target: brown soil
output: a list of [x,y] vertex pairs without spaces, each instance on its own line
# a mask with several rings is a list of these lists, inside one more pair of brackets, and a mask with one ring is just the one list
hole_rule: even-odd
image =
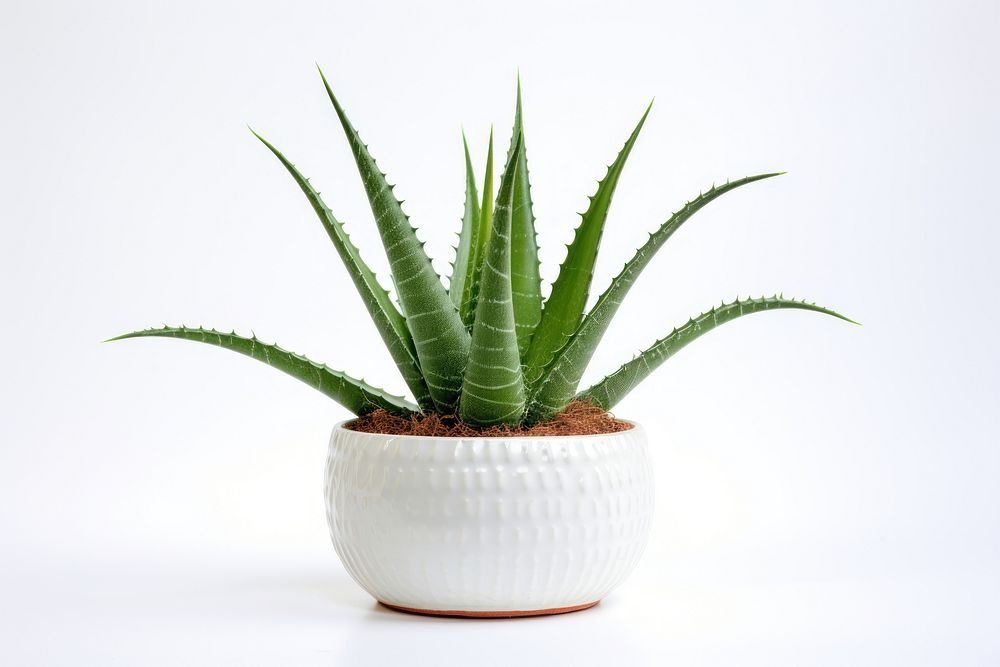
[[400,435],[459,437],[524,437],[586,435],[610,433],[631,429],[632,425],[616,418],[602,409],[586,402],[577,401],[570,404],[560,413],[550,420],[528,427],[493,426],[486,428],[475,428],[460,421],[457,417],[432,414],[415,415],[409,418],[395,416],[381,409],[346,423],[344,427],[361,432]]

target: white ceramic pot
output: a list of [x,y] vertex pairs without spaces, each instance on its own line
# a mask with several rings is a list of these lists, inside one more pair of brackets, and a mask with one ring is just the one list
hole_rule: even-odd
[[634,568],[646,544],[654,503],[654,486],[645,433],[638,424],[628,431],[598,435],[525,438],[471,438],[400,436],[356,432],[339,424],[334,428],[330,442],[326,474],[327,515],[333,544],[346,569],[362,588],[385,605],[406,611],[463,616],[518,616],[572,611],[593,606],[621,583]]

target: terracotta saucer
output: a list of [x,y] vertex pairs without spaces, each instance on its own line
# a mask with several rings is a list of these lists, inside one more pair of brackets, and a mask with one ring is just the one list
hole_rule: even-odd
[[405,613],[430,616],[472,618],[512,618],[562,614],[579,611],[593,607],[601,601],[599,600],[579,605],[564,607],[533,610],[495,611],[436,610],[413,608],[394,605],[379,601],[382,606],[397,611]]

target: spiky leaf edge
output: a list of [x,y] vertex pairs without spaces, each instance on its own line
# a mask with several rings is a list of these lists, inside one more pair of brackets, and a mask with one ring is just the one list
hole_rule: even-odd
[[380,408],[397,415],[406,417],[418,412],[420,408],[400,397],[394,396],[378,388],[302,356],[282,349],[276,345],[262,342],[255,336],[248,338],[231,333],[188,327],[162,327],[164,328],[135,331],[108,340],[112,341],[142,337],[166,337],[205,343],[240,353],[262,362],[295,378],[310,386],[336,401],[356,415],[363,415]]
[[524,415],[525,396],[515,320],[511,281],[511,220],[514,185],[523,145],[518,135],[499,187],[489,241],[480,282],[480,290],[473,328],[469,362],[465,372],[459,416],[467,423],[478,426],[488,426],[500,424],[517,425]]
[[427,410],[434,406],[420,369],[411,335],[404,319],[371,269],[363,260],[358,249],[351,240],[342,223],[336,218],[306,177],[271,143],[252,129],[252,133],[274,154],[291,175],[309,201],[327,232],[345,266],[397,367],[421,408]]
[[466,181],[464,210],[458,244],[455,250],[455,259],[453,263],[449,286],[449,295],[458,309],[463,322],[470,330],[474,313],[471,309],[476,260],[475,252],[478,247],[480,208],[474,172],[466,138],[463,131],[462,136],[464,150]]
[[531,339],[541,319],[542,297],[538,249],[527,159],[527,151],[524,137],[521,83],[518,75],[514,125],[507,157],[508,163],[514,151],[516,141],[520,138],[521,146],[513,192],[511,218],[511,282],[518,343],[522,360],[526,357]]
[[751,298],[717,306],[694,318],[661,339],[594,385],[578,394],[576,399],[591,402],[606,410],[610,410],[636,386],[671,356],[691,342],[726,322],[747,315],[768,310],[783,309],[800,309],[826,314],[853,324],[857,322],[835,311],[803,301],[787,299],[780,295],[769,297]]
[[699,210],[718,197],[744,185],[779,175],[784,172],[777,172],[746,177],[715,187],[687,203],[664,222],[635,253],[599,298],[572,336],[558,353],[534,394],[529,399],[527,422],[533,423],[549,417],[563,408],[574,396],[584,372],[620,305],[640,274],[657,252],[676,231]]
[[596,258],[612,198],[625,164],[652,106],[651,102],[599,185],[597,191],[590,199],[590,203],[577,228],[550,294],[543,307],[540,323],[533,334],[525,361],[525,379],[529,394],[533,393],[546,374],[556,355],[576,329],[583,315],[589,293]]
[[320,69],[322,81],[352,150],[388,259],[399,302],[414,343],[421,371],[438,413],[453,414],[457,411],[462,379],[468,358],[470,335],[433,266],[393,190],[350,121]]
[[494,172],[494,142],[493,129],[491,125],[488,144],[487,159],[484,174],[482,193],[482,202],[480,207],[479,228],[476,234],[476,244],[473,250],[471,296],[469,304],[469,318],[468,322],[470,333],[477,308],[479,289],[483,265],[485,258],[493,224],[494,207],[493,194]]

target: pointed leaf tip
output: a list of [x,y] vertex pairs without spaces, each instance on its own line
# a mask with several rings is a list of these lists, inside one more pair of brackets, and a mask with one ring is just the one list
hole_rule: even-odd
[[[469,334],[414,229],[391,189],[383,172],[351,123],[324,76],[326,90],[351,148],[389,263],[397,294],[415,350],[419,369],[425,377],[434,376],[434,382],[426,382],[436,410],[451,412],[456,408],[470,340]],[[382,80],[383,88],[388,89],[388,82]]]
[[421,374],[413,339],[401,314],[385,292],[374,273],[363,260],[340,221],[336,218],[306,177],[274,146],[258,134],[258,137],[283,165],[300,188],[319,218],[353,281],[404,379],[422,407],[430,406],[430,395]]
[[593,270],[613,195],[625,165],[649,112],[648,106],[613,162],[609,165],[594,194],[589,199],[590,203],[575,232],[550,293],[542,311],[540,320],[533,334],[525,357],[526,381],[530,394],[534,394],[547,374],[558,353],[572,337],[583,316],[593,277]]
[[737,300],[731,304],[711,309],[679,328],[644,351],[639,357],[628,362],[593,386],[577,395],[577,399],[589,399],[604,409],[610,409],[661,364],[689,343],[727,322],[754,313],[777,309],[798,309],[826,314],[854,323],[850,319],[832,310],[802,301],[772,297],[749,298],[744,301]]
[[255,337],[248,338],[200,327],[190,328],[182,326],[140,331],[122,335],[117,338],[144,337],[162,337],[182,339],[208,344],[240,353],[281,371],[320,391],[356,414],[363,414],[377,407],[402,416],[407,416],[419,410],[418,406],[338,371],[281,348],[275,344],[264,344]]
[[[724,194],[747,184],[770,177],[776,174],[763,174],[742,178],[710,191],[689,202],[679,211],[675,213],[654,232],[650,233],[646,242],[625,265],[577,328],[564,347],[556,353],[529,405],[529,420],[547,417],[553,406],[565,405],[576,392],[578,384],[599,343],[623,300],[640,274],[675,231],[702,208]],[[720,308],[730,307],[725,299],[721,299]],[[731,304],[739,304],[738,294]]]
[[497,195],[484,265],[491,270],[482,272],[472,331],[472,341],[459,406],[459,415],[464,421],[478,425],[515,424],[520,422],[523,414],[525,399],[511,282],[511,225],[513,196],[518,172],[517,165],[522,156],[522,143],[518,136],[506,162]]

